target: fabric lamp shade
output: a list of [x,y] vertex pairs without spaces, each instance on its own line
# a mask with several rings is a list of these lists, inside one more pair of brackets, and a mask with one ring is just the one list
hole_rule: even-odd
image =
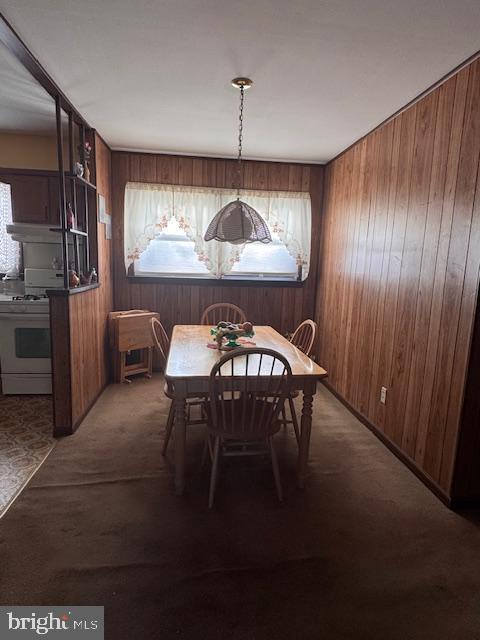
[[214,239],[221,242],[227,242],[233,244],[241,244],[254,242],[271,243],[271,235],[267,225],[261,216],[251,206],[239,199],[238,199],[227,204],[218,212],[210,223],[205,233],[204,240],[209,241]]

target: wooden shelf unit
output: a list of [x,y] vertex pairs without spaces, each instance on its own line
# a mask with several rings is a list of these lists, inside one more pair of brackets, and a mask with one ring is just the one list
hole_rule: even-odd
[[[77,275],[88,272],[91,266],[95,266],[98,273],[98,259],[97,248],[98,244],[96,218],[97,220],[97,209],[95,163],[95,139],[94,130],[87,127],[86,123],[75,120],[73,111],[66,111],[68,118],[68,167],[64,154],[62,110],[58,99],[56,106],[57,118],[57,132],[60,181],[60,227],[51,229],[62,234],[62,238],[64,273],[64,288],[69,290],[69,270],[72,263]],[[77,161],[76,146],[78,146],[80,156],[79,161],[85,167],[88,161],[94,183],[73,173]],[[67,212],[69,202],[73,210],[78,228],[69,228],[67,224]],[[90,143],[92,150],[87,159],[85,152],[85,143],[87,139]],[[69,255],[69,245],[73,245],[73,261]]]
[[51,230],[49,231],[62,233],[62,232],[85,237],[88,237],[88,234],[84,231],[74,228],[68,228],[64,229],[61,227],[55,227],[48,229]]
[[66,177],[69,179],[73,180],[79,184],[88,188],[96,191],[96,185],[88,181],[82,177],[71,173],[66,173]]

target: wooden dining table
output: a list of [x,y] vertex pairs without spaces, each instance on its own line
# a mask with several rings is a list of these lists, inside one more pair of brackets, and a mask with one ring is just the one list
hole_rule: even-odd
[[[173,389],[175,406],[175,491],[179,496],[184,492],[185,482],[186,438],[186,398],[202,396],[208,394],[210,373],[213,365],[226,353],[206,346],[213,341],[209,326],[201,325],[176,325],[173,330],[169,353],[164,376]],[[273,349],[283,355],[291,365],[293,390],[303,392],[303,398],[299,450],[297,468],[297,483],[300,488],[304,487],[308,461],[312,419],[312,406],[318,380],[326,376],[327,372],[298,349],[270,326],[254,326],[255,335],[252,339],[256,347]]]

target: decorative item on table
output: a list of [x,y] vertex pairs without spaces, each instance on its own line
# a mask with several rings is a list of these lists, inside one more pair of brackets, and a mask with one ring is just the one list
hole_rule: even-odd
[[212,328],[210,332],[213,337],[214,335],[217,350],[232,350],[241,346],[238,342],[238,338],[252,338],[254,334],[253,326],[251,322],[236,324],[225,321],[220,321],[216,327]]
[[84,174],[84,167],[80,162],[76,162],[74,166],[73,172],[74,174],[75,175],[81,178]]
[[74,213],[70,202],[68,202],[67,205],[67,216],[66,220],[67,228],[71,229],[75,228],[75,215]]
[[69,272],[69,286],[72,288],[78,287],[80,283],[80,279],[75,270],[71,269]]

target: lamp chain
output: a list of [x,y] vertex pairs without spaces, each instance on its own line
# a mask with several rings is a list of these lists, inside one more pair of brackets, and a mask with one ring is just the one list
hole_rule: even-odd
[[240,191],[242,183],[242,153],[243,131],[243,117],[244,95],[244,88],[243,84],[240,88],[240,97],[239,120],[239,125],[238,148],[238,157],[237,180],[237,200],[240,196]]

